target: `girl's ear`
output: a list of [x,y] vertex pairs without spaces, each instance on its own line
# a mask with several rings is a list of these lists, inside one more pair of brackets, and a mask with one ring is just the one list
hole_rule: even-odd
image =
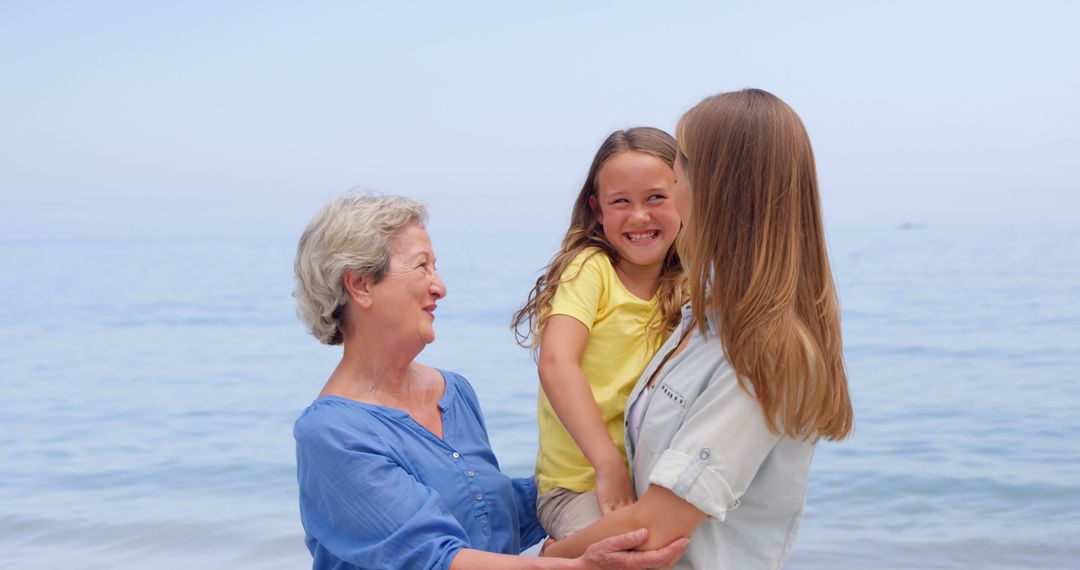
[[590,195],[588,199],[588,203],[594,214],[599,224],[603,225],[603,212],[599,205],[595,195]]
[[373,302],[371,288],[373,284],[367,276],[359,274],[360,272],[348,270],[342,275],[343,284],[351,300],[362,308],[369,308]]

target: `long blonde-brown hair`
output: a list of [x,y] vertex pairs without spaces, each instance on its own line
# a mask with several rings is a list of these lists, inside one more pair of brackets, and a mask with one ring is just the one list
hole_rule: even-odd
[[707,319],[713,319],[724,350],[744,389],[757,397],[772,432],[803,438],[843,439],[851,433],[853,416],[842,352],[839,306],[826,250],[814,158],[808,135],[798,115],[779,98],[763,90],[747,89],[709,97],[687,112],[678,123],[679,159],[690,195],[690,213],[678,246],[685,264],[694,319],[703,335],[708,332]]
[[[528,295],[526,303],[514,314],[511,325],[518,343],[536,350],[547,313],[559,283],[575,279],[577,275],[563,275],[569,263],[585,249],[594,248],[608,256],[614,266],[619,262],[618,253],[605,237],[601,226],[590,203],[590,197],[598,197],[598,175],[604,164],[617,154],[624,152],[638,152],[654,156],[673,168],[676,152],[675,141],[667,132],[651,127],[638,127],[614,132],[606,138],[595,155],[582,188],[575,201],[571,216],[571,224],[562,242],[560,250],[551,260]],[[647,326],[648,339],[654,342],[672,331],[680,320],[680,307],[685,301],[685,290],[681,264],[675,247],[671,247],[667,253],[662,266],[657,289],[658,309]]]

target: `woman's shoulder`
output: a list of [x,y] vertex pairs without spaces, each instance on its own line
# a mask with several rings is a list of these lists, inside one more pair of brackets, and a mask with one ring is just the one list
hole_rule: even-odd
[[700,316],[704,319],[704,335],[700,334],[702,329],[698,316],[695,312],[692,303],[688,302],[681,307],[681,317],[679,329],[690,326],[694,327],[694,334],[702,337],[702,340],[720,342],[719,337],[719,333],[721,324],[719,313],[715,310],[706,309],[700,312]]
[[439,404],[443,410],[454,407],[465,410],[476,419],[483,426],[484,422],[478,395],[469,381],[462,374],[442,369],[433,369],[443,376],[446,382],[446,390]]
[[[298,446],[318,448],[334,448],[353,447],[358,441],[377,447],[380,440],[379,432],[384,426],[373,409],[379,407],[359,402],[338,396],[321,396],[304,409],[294,423],[293,434]],[[386,409],[386,414],[392,414],[394,410]]]
[[462,375],[453,371],[437,368],[430,368],[436,373],[440,374],[445,381],[445,392],[440,404],[444,407],[451,405],[453,401],[459,398],[469,405],[478,407],[478,397],[471,383]]
[[681,309],[681,320],[668,340],[677,344],[682,337],[689,336],[687,344],[677,357],[681,364],[680,371],[693,370],[690,374],[673,374],[675,378],[690,380],[708,378],[730,380],[733,376],[733,370],[727,358],[721,339],[716,333],[718,323],[715,315],[706,314],[704,332],[693,312],[691,304],[687,303]]

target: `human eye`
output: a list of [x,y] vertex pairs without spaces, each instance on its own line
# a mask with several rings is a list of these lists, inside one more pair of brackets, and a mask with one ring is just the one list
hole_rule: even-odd
[[654,201],[667,199],[667,195],[660,193],[650,195],[647,199],[649,201]]

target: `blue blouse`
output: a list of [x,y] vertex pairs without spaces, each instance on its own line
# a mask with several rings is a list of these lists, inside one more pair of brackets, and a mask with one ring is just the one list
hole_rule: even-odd
[[456,373],[440,371],[447,386],[438,404],[443,416],[443,437],[442,441],[403,411],[332,396],[318,398],[300,415],[294,426],[300,494],[300,514],[315,569],[391,568],[446,569],[461,548],[470,548],[514,555],[542,540],[545,534],[536,517],[536,487],[532,478],[511,479],[501,473],[490,445],[476,394],[466,380]]

